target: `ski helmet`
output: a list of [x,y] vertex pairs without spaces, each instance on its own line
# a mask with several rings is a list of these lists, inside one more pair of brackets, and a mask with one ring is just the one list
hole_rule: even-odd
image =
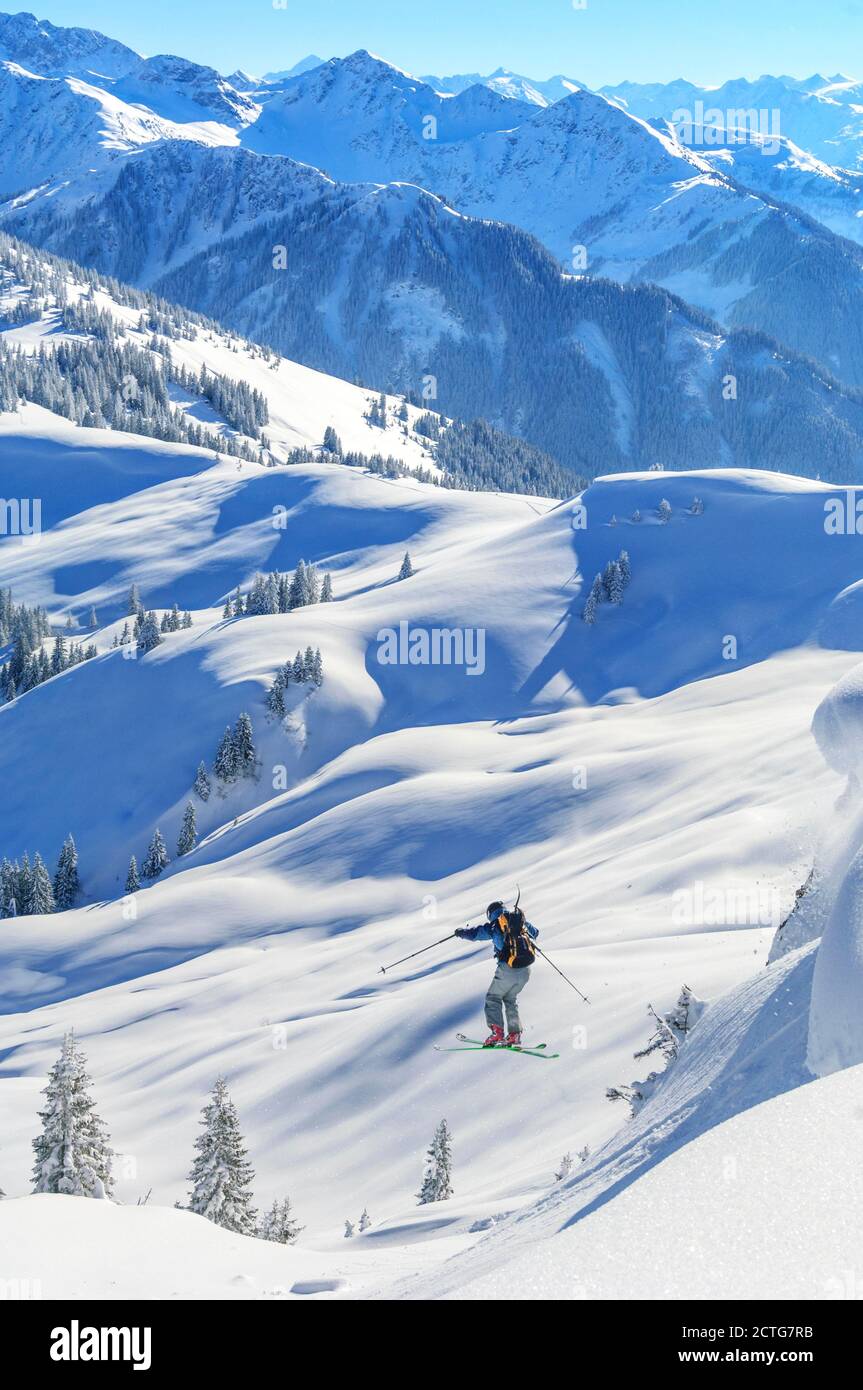
[[504,904],[499,901],[494,901],[488,905],[486,910],[487,914],[487,918],[489,922],[495,921],[504,911]]

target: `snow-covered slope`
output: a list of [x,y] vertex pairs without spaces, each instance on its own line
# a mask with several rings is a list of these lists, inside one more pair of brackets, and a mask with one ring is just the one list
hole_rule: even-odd
[[[461,1194],[498,1211],[541,1181],[565,1146],[603,1141],[617,1125],[602,1090],[630,1070],[647,1000],[670,1004],[683,978],[708,997],[749,975],[764,960],[771,919],[731,909],[710,924],[669,915],[675,892],[701,884],[762,886],[787,899],[799,878],[815,795],[832,796],[835,782],[807,738],[812,709],[854,656],[798,646],[855,568],[852,552],[817,540],[825,488],[772,478],[644,475],[600,483],[587,494],[588,532],[573,532],[570,509],[383,481],[325,465],[273,470],[192,467],[178,482],[136,493],[118,507],[89,506],[66,522],[62,550],[49,532],[34,549],[4,547],[2,580],[54,607],[101,601],[103,655],[24,696],[0,714],[16,731],[1,741],[16,799],[3,828],[10,852],[77,833],[87,905],[68,915],[2,924],[4,1088],[11,1116],[2,1154],[4,1188],[20,1194],[37,1091],[64,1025],[80,1032],[117,1147],[136,1156],[120,1196],[148,1189],[164,1204],[180,1195],[197,1106],[217,1069],[230,1077],[266,1199],[287,1187],[315,1240],[336,1228],[347,1200],[387,1215],[408,1203],[431,1127],[446,1113],[456,1134]],[[376,976],[377,967],[443,933],[519,881],[551,953],[593,1000],[587,1052],[564,1045],[583,1010],[551,971],[538,973],[525,1006],[531,1035],[564,1044],[559,1064],[506,1057],[436,1056],[429,1043],[474,1026],[490,965],[484,951],[449,948],[395,976]],[[250,709],[266,766],[288,765],[288,791],[274,791],[270,778],[201,809],[202,845],[141,896],[134,922],[119,899],[128,854],[160,823],[170,843],[199,757],[209,758],[226,716]],[[262,563],[291,563],[300,553],[334,572],[337,600],[330,608],[223,623],[222,596]],[[478,679],[459,669],[380,665],[376,634],[404,619],[417,626],[482,627],[488,664]],[[194,625],[136,664],[105,648],[128,580],[195,609]],[[324,652],[325,682],[285,734],[266,726],[261,697],[276,662],[311,640]],[[501,1193],[483,1161],[499,1117],[488,1067],[542,1066],[518,1101],[520,1139],[507,1166],[512,1189]],[[579,621],[581,583],[624,545],[631,551],[634,579],[623,608],[605,610],[593,631]],[[769,536],[785,556],[822,579],[804,606],[798,581],[763,563]],[[739,670],[722,661],[722,640],[731,629],[740,634]],[[277,538],[266,521],[276,501],[288,507],[291,525]],[[391,583],[406,545],[419,573],[401,585]],[[40,790],[59,758],[66,770],[47,807]],[[747,575],[751,609],[744,629],[734,585]],[[666,527],[647,519],[663,494],[675,510]],[[643,524],[608,526],[639,504]],[[683,514],[694,490],[704,497],[704,515]],[[586,769],[587,790],[574,790],[574,765]],[[98,730],[76,711],[102,710]],[[520,555],[519,567],[500,568],[501,553]]]
[[[226,1074],[249,1142],[261,1206],[288,1190],[305,1231],[295,1251],[239,1250],[204,1231],[178,1293],[244,1297],[323,1278],[329,1295],[364,1296],[464,1251],[445,1287],[467,1287],[487,1256],[476,1242],[502,1214],[535,1207],[563,1150],[606,1144],[621,1123],[603,1090],[633,1074],[632,1052],[645,1040],[645,1004],[669,1007],[684,979],[709,1000],[738,985],[744,993],[704,1016],[720,1043],[654,1097],[670,1124],[626,1133],[581,1178],[605,1184],[735,1112],[802,1079],[804,973],[787,1005],[779,983],[809,969],[812,953],[752,982],[812,853],[813,827],[839,786],[808,734],[813,709],[857,657],[854,623],[837,638],[836,601],[858,577],[855,549],[823,530],[828,485],[757,473],[639,474],[600,480],[582,498],[587,513],[515,496],[461,493],[319,463],[265,469],[183,446],[74,427],[31,407],[3,418],[3,495],[43,494],[46,528],[37,546],[8,538],[0,549],[0,583],[62,618],[98,606],[97,655],[0,709],[4,852],[54,855],[70,829],[78,842],[84,899],[74,911],[1,923],[3,1141],[0,1180],[12,1198],[24,1194],[39,1091],[64,1029],[73,1024],[89,1055],[98,1101],[119,1151],[118,1196],[126,1202],[154,1189],[137,1235],[106,1217],[95,1251],[129,1239],[152,1276],[121,1273],[112,1292],[165,1291],[156,1256],[171,1202],[183,1197],[198,1110],[218,1071]],[[551,955],[593,1001],[586,1007],[540,962],[524,1002],[529,1037],[557,1045],[559,1060],[432,1052],[431,1044],[476,1027],[490,963],[486,950],[453,944],[384,977],[378,968],[439,937],[518,884]],[[199,329],[172,350],[267,390],[275,452],[332,424],[360,448],[369,396],[283,362],[277,372],[242,344]],[[244,708],[252,715],[262,777],[199,805],[200,846],[132,900],[122,898],[126,866],[159,825],[171,852],[199,759],[211,760],[222,728]],[[223,597],[261,568],[291,568],[301,556],[333,574],[336,602],[274,616],[223,620]],[[405,621],[415,627],[483,632],[483,670],[380,662],[380,633]],[[111,647],[132,581],[153,605],[190,607],[193,625],[136,662]],[[443,1212],[409,1213],[431,1131],[445,1114],[455,1135],[456,1200]],[[276,666],[308,643],[322,649],[325,681],[315,693],[296,692],[285,728],[267,722],[262,698]],[[634,575],[621,608],[604,605],[593,629],[580,621],[586,582],[624,547]],[[42,1250],[40,1203],[8,1207],[11,1236]],[[347,1254],[339,1224],[366,1204],[375,1224]],[[775,1014],[793,1006],[796,1044],[776,1061]],[[503,1182],[486,1157],[504,1122],[512,1138]],[[558,1218],[543,1204],[522,1228],[532,1243]],[[408,547],[417,573],[393,582]],[[61,1289],[85,1286],[84,1266]]]
[[212,69],[171,55],[160,55],[145,59],[125,73],[113,88],[115,95],[124,101],[134,105],[142,105],[177,124],[214,119],[219,122],[241,127],[255,120],[260,108]]
[[718,149],[706,148],[700,151],[714,167],[729,173],[740,183],[765,195],[794,205],[840,236],[859,242],[863,241],[863,211],[861,207],[862,172],[839,168],[802,150],[789,139],[756,135],[741,142],[734,140]]
[[[443,1281],[452,1298],[494,1298],[493,1280],[503,1280],[523,1298],[535,1300],[732,1299],[836,1300],[858,1297],[857,1267],[863,1234],[863,1189],[857,1160],[862,1070],[859,1066],[826,1080],[798,1087],[734,1116],[669,1156],[607,1202],[596,1200],[574,1220],[564,1196],[556,1204],[557,1234],[528,1241],[516,1218],[472,1256],[455,1256],[443,1270]],[[410,1296],[441,1297],[441,1280],[438,1270]],[[666,1252],[672,1231],[683,1253]]]

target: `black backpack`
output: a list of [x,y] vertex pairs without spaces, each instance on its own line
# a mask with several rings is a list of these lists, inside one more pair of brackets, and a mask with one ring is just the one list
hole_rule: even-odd
[[534,964],[536,957],[536,952],[532,939],[527,931],[524,913],[517,907],[509,911],[502,913],[497,922],[504,934],[504,947],[496,953],[498,959],[513,969],[521,969],[528,968]]

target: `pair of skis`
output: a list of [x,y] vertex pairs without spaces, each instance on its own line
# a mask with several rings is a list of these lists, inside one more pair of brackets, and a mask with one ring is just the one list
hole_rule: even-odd
[[512,1046],[485,1047],[481,1041],[468,1038],[462,1034],[456,1034],[457,1039],[462,1046],[456,1047],[442,1047],[436,1044],[434,1049],[443,1052],[456,1052],[473,1050],[486,1051],[505,1051],[521,1053],[549,1060],[559,1058],[560,1054],[546,1052],[547,1043],[538,1044],[532,1047]]

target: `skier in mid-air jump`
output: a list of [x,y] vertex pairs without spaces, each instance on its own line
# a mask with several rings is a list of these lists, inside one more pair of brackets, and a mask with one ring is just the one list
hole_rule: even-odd
[[[487,921],[476,926],[457,929],[454,934],[461,939],[474,941],[487,939],[492,941],[498,965],[485,998],[485,1019],[491,1031],[483,1046],[488,1047],[517,1047],[521,1045],[522,1027],[516,999],[527,983],[537,954],[532,943],[540,934],[517,905],[508,911],[502,902],[494,901],[486,909]],[[506,1014],[507,1035],[504,1034],[504,1010]]]

